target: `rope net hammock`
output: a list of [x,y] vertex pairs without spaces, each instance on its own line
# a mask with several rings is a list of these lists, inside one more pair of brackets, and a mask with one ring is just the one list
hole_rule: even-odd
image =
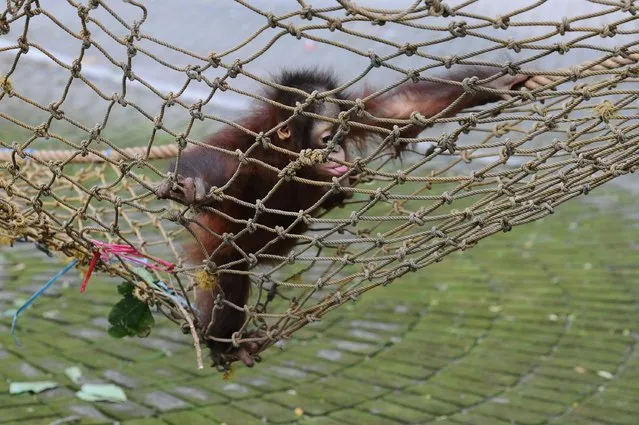
[[[579,1],[584,13],[553,20],[534,20],[536,9],[550,10],[558,2],[539,0],[500,5],[499,15],[487,8],[487,1],[414,1],[392,10],[369,8],[362,3],[341,0],[316,8],[301,0],[284,11],[262,10],[248,1],[236,0],[230,8],[251,17],[252,31],[196,44],[197,52],[144,29],[153,22],[153,8],[136,2],[71,1],[52,6],[35,0],[10,0],[0,14],[0,123],[0,226],[2,243],[33,242],[44,250],[78,262],[80,268],[100,271],[135,285],[134,297],[160,310],[193,336],[200,357],[203,332],[193,311],[193,287],[211,285],[229,268],[224,264],[187,262],[183,246],[195,237],[186,228],[199,206],[158,199],[154,190],[171,176],[166,161],[203,142],[205,135],[228,126],[240,127],[232,99],[274,103],[263,96],[266,88],[275,86],[273,77],[260,72],[270,54],[280,69],[296,63],[294,55],[308,53],[309,63],[323,64],[311,51],[322,48],[351,60],[340,79],[346,89],[366,83],[379,74],[384,88],[363,99],[341,101],[348,113],[326,118],[348,129],[349,117],[365,115],[367,102],[410,80],[439,80],[442,71],[468,65],[492,67],[495,74],[528,76],[520,91],[502,92],[503,100],[447,117],[412,114],[410,120],[394,120],[395,130],[371,124],[366,150],[355,153],[348,161],[354,183],[309,181],[304,183],[350,194],[341,209],[270,212],[292,216],[310,226],[302,235],[285,228],[264,226],[257,220],[239,220],[245,234],[259,228],[296,243],[290,252],[277,256],[265,250],[241,255],[253,286],[248,304],[238,306],[220,296],[215,303],[246,312],[245,324],[226,341],[237,346],[250,340],[259,352],[294,334],[299,329],[374,288],[401,283],[402,277],[443,259],[447,254],[476,247],[483,238],[550,215],[560,204],[634,170],[639,163],[637,11],[632,1]],[[398,129],[411,125],[424,130],[398,159],[392,148],[404,140]],[[255,209],[268,208],[267,199],[248,204],[222,192],[216,195]],[[277,129],[267,128],[255,136],[255,143],[276,149],[267,139]],[[290,156],[297,169],[313,163],[306,151]],[[175,86],[160,85],[150,69],[174,76]],[[294,109],[294,115],[310,115],[304,108],[317,101],[317,93],[306,93],[308,101]],[[476,80],[456,83],[465,93],[480,90]],[[223,243],[232,246],[240,234],[225,234]],[[246,152],[228,151],[228,155],[250,161]],[[294,168],[280,179],[299,179]],[[301,51],[287,55],[285,50],[302,43]]]

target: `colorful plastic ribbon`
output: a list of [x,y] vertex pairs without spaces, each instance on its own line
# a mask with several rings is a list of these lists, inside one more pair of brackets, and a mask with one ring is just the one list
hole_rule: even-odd
[[118,256],[123,259],[150,269],[168,272],[172,272],[174,267],[172,263],[158,258],[143,254],[133,247],[125,244],[115,244],[102,242],[94,240],[92,242],[96,249],[90,262],[87,272],[80,288],[80,292],[84,293],[89,280],[100,258],[106,263],[109,261],[109,254],[113,254]]
[[13,338],[16,345],[21,346],[15,334],[17,324],[18,316],[25,310],[63,275],[66,273],[78,263],[78,259],[74,259],[62,269],[55,275],[43,286],[39,289],[14,313],[12,321],[11,330],[11,334]]

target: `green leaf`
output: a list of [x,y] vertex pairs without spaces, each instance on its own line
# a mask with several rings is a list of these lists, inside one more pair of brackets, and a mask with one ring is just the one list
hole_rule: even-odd
[[118,386],[111,384],[84,384],[76,394],[77,397],[83,400],[92,402],[97,401],[120,402],[127,401],[127,397],[124,391]]
[[136,286],[131,283],[127,282],[125,282],[117,286],[118,293],[122,295],[128,295],[132,294],[135,287]]
[[[108,316],[108,320],[111,326],[108,331],[109,335],[116,338],[122,338],[126,336],[138,336],[143,337],[148,335],[155,323],[152,313],[148,305],[133,296],[129,293],[124,296],[124,298],[114,305]],[[124,286],[124,284],[118,287],[118,290]]]
[[156,280],[154,276],[147,269],[140,267],[137,267],[133,268],[133,271],[145,281],[149,284],[153,284]]
[[20,394],[28,392],[35,393],[39,393],[51,389],[58,387],[57,383],[50,381],[37,381],[35,382],[14,382],[10,383],[9,390],[9,394]]
[[74,384],[78,384],[81,379],[83,374],[81,369],[80,368],[76,366],[72,366],[65,369],[64,373]]
[[119,327],[113,327],[113,326],[108,329],[108,333],[111,337],[116,338],[123,338],[127,336],[130,336],[130,333],[126,328],[118,326]]

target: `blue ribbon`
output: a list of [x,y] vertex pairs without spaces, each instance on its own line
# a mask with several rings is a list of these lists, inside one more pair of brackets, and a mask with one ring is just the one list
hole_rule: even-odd
[[[158,281],[154,284],[165,292],[173,301],[178,303],[182,305],[183,307],[188,308],[189,305],[186,299],[182,296],[178,294],[173,290],[168,287],[163,281]],[[199,313],[197,309],[192,305],[194,312]]]
[[18,340],[15,334],[17,323],[18,316],[25,310],[63,275],[66,273],[78,263],[78,259],[74,259],[55,275],[43,286],[39,289],[17,310],[13,316],[11,330],[11,334],[14,341],[17,346],[21,345]]

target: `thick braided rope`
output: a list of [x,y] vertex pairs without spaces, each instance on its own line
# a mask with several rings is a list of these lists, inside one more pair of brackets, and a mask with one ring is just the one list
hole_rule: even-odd
[[[40,150],[23,154],[43,162],[54,161],[66,161],[69,157],[74,156],[69,162],[74,163],[97,163],[109,160],[116,162],[123,159],[139,158],[145,160],[158,160],[172,158],[178,155],[179,148],[177,144],[154,146],[148,148],[144,146],[124,148],[121,153],[113,150],[105,151],[101,156],[89,152],[86,156],[75,155],[76,150]],[[634,53],[626,56],[619,56],[609,59],[590,67],[592,61],[584,62],[580,68],[588,68],[592,71],[604,71],[618,68],[639,62],[639,53]],[[553,75],[536,75],[527,80],[522,88],[531,91],[548,86],[561,79],[561,74],[566,73],[574,74],[575,70],[560,69]],[[0,161],[8,161],[12,159],[15,151],[3,149],[0,153]]]

